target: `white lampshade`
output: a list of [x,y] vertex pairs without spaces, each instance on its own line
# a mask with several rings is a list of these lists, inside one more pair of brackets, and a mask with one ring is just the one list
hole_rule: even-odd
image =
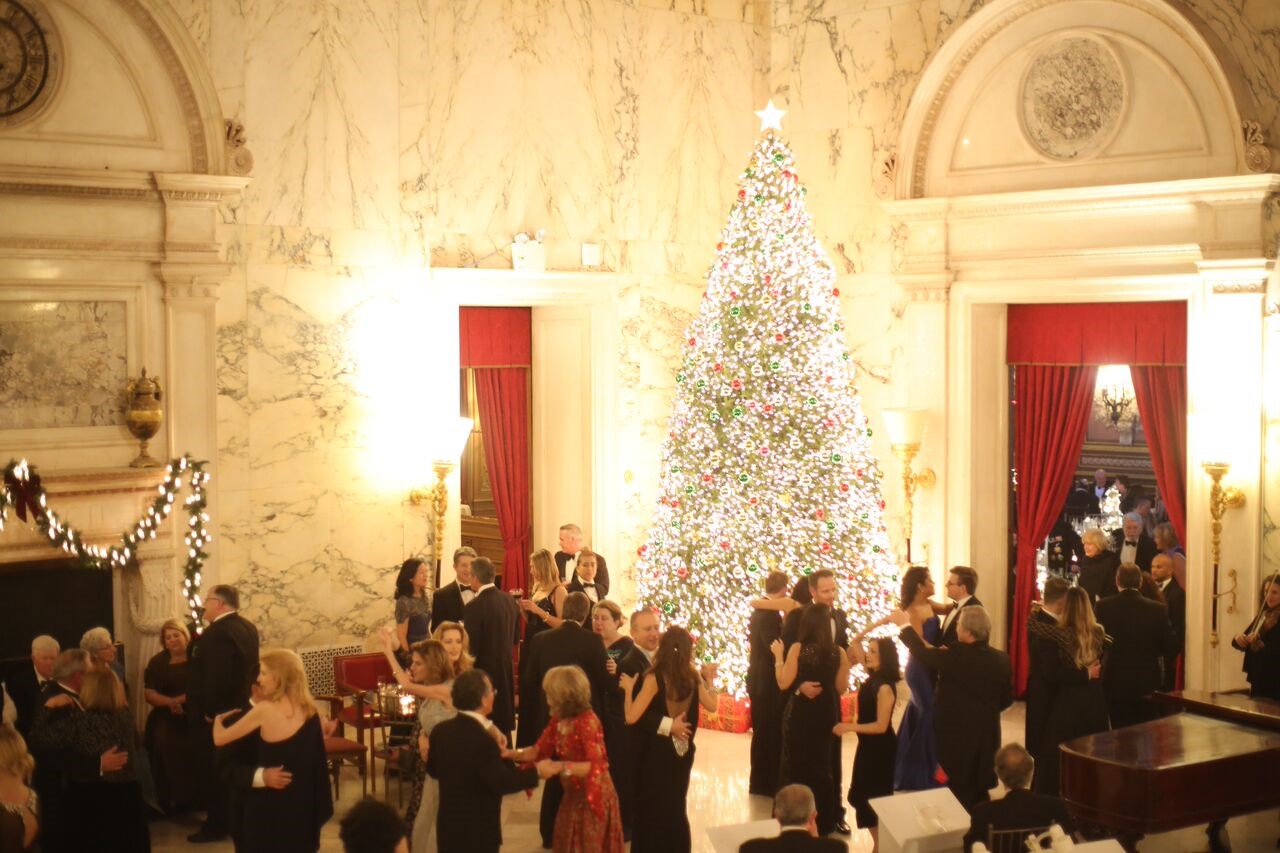
[[436,423],[430,439],[433,461],[450,465],[456,465],[465,447],[473,426],[473,420],[465,417],[457,417],[453,419],[445,419]]
[[928,410],[921,408],[894,408],[882,410],[882,416],[892,445],[909,445],[920,446],[927,423]]

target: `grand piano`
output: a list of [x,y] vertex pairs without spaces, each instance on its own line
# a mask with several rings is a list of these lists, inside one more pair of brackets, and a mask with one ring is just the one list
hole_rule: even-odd
[[1130,850],[1143,835],[1216,822],[1280,805],[1280,702],[1255,699],[1239,694],[1184,691],[1156,696],[1176,713],[1154,721],[1072,740],[1061,745],[1061,791],[1071,813],[1082,821],[1111,830]]

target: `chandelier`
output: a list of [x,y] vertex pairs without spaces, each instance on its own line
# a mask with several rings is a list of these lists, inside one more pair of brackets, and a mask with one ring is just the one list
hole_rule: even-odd
[[1136,416],[1134,410],[1135,397],[1128,365],[1104,365],[1099,368],[1095,387],[1094,406],[1095,417],[1101,422],[1119,431],[1122,423],[1126,419],[1133,420]]

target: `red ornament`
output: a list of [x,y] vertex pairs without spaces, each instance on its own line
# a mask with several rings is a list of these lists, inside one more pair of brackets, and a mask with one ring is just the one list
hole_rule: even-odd
[[717,251],[723,250],[724,246],[724,242],[718,242],[716,246]]
[[864,473],[863,469],[859,469],[856,471],[856,475],[860,478],[864,477]]
[[647,544],[640,546],[637,550],[637,554],[642,557],[646,554],[647,550]]
[[832,289],[832,295],[837,297],[840,295],[840,291],[838,287]]
[[701,477],[704,483],[711,483],[713,480],[713,476],[710,474],[705,474]]
[[825,519],[826,514],[825,509],[819,508],[815,513],[815,517],[819,520]]
[[849,491],[849,484],[841,482],[839,486],[840,491],[846,493]]
[[670,501],[670,507],[676,508],[680,506],[680,500],[677,498],[672,498]]
[[731,385],[734,390],[739,390],[742,388],[742,384],[740,380],[733,379]]
[[820,549],[824,552],[828,552],[832,548],[828,542],[821,542]]
[[739,200],[745,199],[746,195],[745,189],[740,189],[738,195]]
[[784,334],[779,333],[775,335],[775,341],[780,343],[784,341]]
[[717,362],[713,366],[713,370],[718,373],[723,371],[722,364]]
[[730,291],[730,298],[733,299],[737,299],[739,294],[735,291]]
[[884,500],[880,500],[878,505],[881,510],[885,510],[886,504]]
[[765,284],[770,284],[772,279],[770,274],[766,274],[763,280]]
[[766,404],[763,408],[764,413],[771,413],[774,411],[774,407],[770,404]]
[[788,202],[784,205],[784,210],[789,211],[791,208],[791,204],[792,203]]
[[831,383],[833,381],[833,377],[831,376],[826,376],[825,378],[825,382],[827,383]]
[[869,605],[869,599],[865,597],[861,597],[859,601],[860,601],[860,605],[865,607]]
[[688,340],[688,345],[692,347],[692,346],[696,346],[696,337],[690,337]]
[[755,506],[759,503],[758,498],[754,497],[750,497],[748,501],[749,505]]
[[770,449],[766,446],[762,446],[758,449],[761,455],[768,455]]
[[680,567],[677,571],[677,576],[683,579],[688,576],[688,570],[684,567]]
[[722,550],[726,550],[726,551],[730,549],[730,543],[726,540],[722,540],[719,544]]

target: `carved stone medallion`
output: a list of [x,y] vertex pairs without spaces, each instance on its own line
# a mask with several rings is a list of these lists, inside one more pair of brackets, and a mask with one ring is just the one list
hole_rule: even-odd
[[1050,43],[1032,59],[1024,76],[1021,93],[1021,124],[1031,144],[1044,155],[1059,160],[1077,160],[1095,155],[1111,140],[1123,117],[1126,99],[1126,85],[1120,62],[1112,50],[1099,39],[1074,35]]
[[0,0],[0,128],[10,127],[33,118],[49,100],[55,90],[61,63],[60,43],[51,18],[45,9],[34,0]]

